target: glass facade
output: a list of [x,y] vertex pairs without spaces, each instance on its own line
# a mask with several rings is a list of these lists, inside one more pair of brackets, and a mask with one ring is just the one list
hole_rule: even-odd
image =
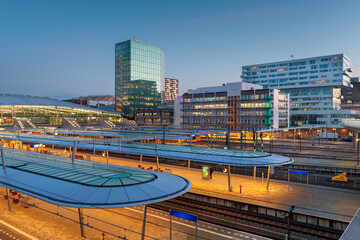
[[153,109],[161,103],[161,84],[165,77],[164,69],[165,65],[165,53],[160,47],[153,46],[134,40],[130,40],[115,44],[115,85],[116,111],[123,112],[126,117],[133,118],[136,110],[143,109]]

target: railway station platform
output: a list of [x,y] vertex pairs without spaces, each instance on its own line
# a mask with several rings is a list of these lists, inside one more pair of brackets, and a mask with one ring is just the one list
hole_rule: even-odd
[[[296,205],[296,211],[306,214],[334,219],[342,221],[350,221],[360,206],[360,191],[350,190],[294,183],[290,183],[290,191],[288,191],[288,186],[287,182],[270,179],[270,189],[266,191],[266,176],[264,179],[258,178],[254,181],[252,177],[234,174],[231,174],[231,180],[232,192],[228,192],[228,177],[227,173],[217,172],[213,172],[213,178],[208,180],[202,178],[202,170],[198,169],[162,164],[160,159],[160,168],[164,170],[170,168],[172,174],[179,175],[188,179],[192,182],[192,188],[189,192],[204,194],[211,196],[225,198],[242,202],[281,209],[287,210],[292,205]],[[142,161],[142,162],[121,157],[111,157],[107,160],[109,164],[113,164],[138,168],[139,164],[146,169],[151,167],[156,168],[156,163]],[[106,157],[98,156],[91,156],[92,161],[107,162]],[[240,184],[242,188],[242,193],[240,193]]]

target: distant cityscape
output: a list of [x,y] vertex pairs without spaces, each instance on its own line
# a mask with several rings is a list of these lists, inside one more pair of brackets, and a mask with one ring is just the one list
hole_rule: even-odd
[[[194,127],[239,129],[253,130],[294,126],[326,125],[330,127],[337,127],[343,119],[359,118],[360,102],[360,86],[359,77],[353,77],[350,59],[343,54],[337,54],[256,64],[241,67],[241,78],[237,84],[231,83],[218,83],[224,85],[217,87],[208,87],[193,89],[179,97],[179,79],[164,78],[165,68],[164,64],[165,54],[161,48],[140,42],[136,40],[129,40],[115,44],[115,99],[116,111],[123,113],[124,117],[135,121],[140,125],[190,126]],[[286,103],[278,105],[279,96]],[[241,88],[251,82],[251,87]],[[252,99],[250,95],[251,90],[255,91]],[[265,99],[270,102],[266,106]]]

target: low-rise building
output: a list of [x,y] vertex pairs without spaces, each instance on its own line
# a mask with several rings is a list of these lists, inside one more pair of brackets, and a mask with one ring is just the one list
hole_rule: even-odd
[[136,120],[136,124],[139,126],[168,126],[173,125],[174,119],[174,111],[173,106],[158,106],[156,109],[138,110],[135,113]]
[[209,87],[194,89],[190,89],[187,93],[183,94],[180,100],[181,105],[174,104],[174,116],[180,116],[180,118],[174,117],[175,126],[180,124],[184,127],[216,128],[247,131],[254,130],[274,128],[289,127],[289,94],[276,89],[263,89],[262,86],[243,82],[234,82],[215,87]]

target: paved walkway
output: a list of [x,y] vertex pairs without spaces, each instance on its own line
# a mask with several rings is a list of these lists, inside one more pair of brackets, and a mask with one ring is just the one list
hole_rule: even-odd
[[[350,220],[360,206],[360,191],[345,190],[319,186],[293,183],[290,188],[290,192],[288,192],[288,186],[286,182],[281,181],[271,180],[269,190],[266,190],[266,179],[262,180],[258,178],[254,182],[252,177],[231,174],[231,183],[234,192],[228,192],[228,180],[227,173],[213,172],[213,179],[209,180],[203,180],[200,169],[189,169],[185,167],[181,167],[161,164],[160,159],[160,169],[171,168],[173,174],[177,174],[190,180],[193,185],[191,192],[197,192],[220,197],[239,200],[239,201],[283,209],[287,209],[292,205],[298,207],[296,211],[314,215],[327,217],[346,221]],[[109,157],[109,163],[132,167],[138,167],[139,161],[115,157]],[[99,156],[92,156],[92,161],[106,162],[106,158]],[[151,166],[155,168],[157,164],[153,163],[143,162],[142,165],[145,169]],[[242,185],[242,194],[239,193],[239,186]]]

